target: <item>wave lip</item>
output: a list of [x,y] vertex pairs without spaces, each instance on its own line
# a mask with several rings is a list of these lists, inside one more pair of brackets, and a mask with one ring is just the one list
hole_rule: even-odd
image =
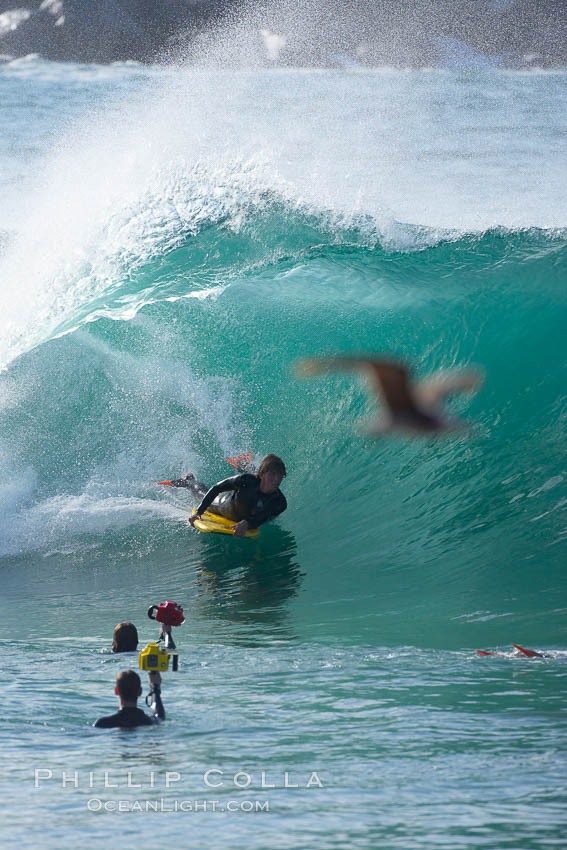
[[[37,188],[25,191],[12,237],[0,261],[3,327],[0,362],[4,364],[35,345],[84,322],[90,314],[105,315],[105,302],[122,298],[135,306],[141,290],[153,299],[161,258],[164,276],[177,271],[170,295],[176,297],[185,280],[186,291],[221,285],[248,268],[300,255],[303,240],[305,250],[333,241],[349,242],[346,230],[364,229],[387,249],[404,249],[498,226],[564,225],[564,166],[557,153],[561,130],[557,122],[563,91],[555,77],[532,80],[523,95],[537,110],[538,121],[530,122],[518,104],[516,77],[498,72],[481,79],[429,73],[379,75],[370,71],[353,75],[289,70],[244,72],[184,68],[110,69],[109,92],[89,114],[79,117],[86,91],[93,95],[98,82],[85,68],[50,67],[55,77],[33,80],[40,92],[36,116],[62,92],[78,102],[68,115],[70,129],[55,140],[49,135]],[[3,69],[15,107],[29,83]],[[46,63],[27,63],[47,73]]]
[[[0,354],[4,365],[33,346],[103,317],[127,320],[147,305],[180,298],[216,299],[234,282],[319,257],[341,257],[353,251],[380,276],[389,263],[397,263],[402,276],[404,266],[427,278],[445,274],[442,263],[480,262],[482,252],[507,264],[535,261],[546,253],[560,255],[565,244],[565,230],[548,231],[536,228],[513,230],[502,228],[467,234],[457,230],[433,228],[400,223],[387,216],[375,217],[361,213],[351,214],[315,209],[284,195],[264,189],[266,174],[252,163],[239,164],[227,173],[211,175],[199,166],[187,174],[183,163],[171,168],[167,181],[159,173],[143,195],[121,200],[122,205],[98,231],[89,218],[68,231],[63,221],[45,221],[30,245],[23,240],[10,247],[0,264],[5,280],[25,279],[32,284],[19,290],[7,289],[3,305],[4,331]],[[405,256],[427,250],[433,261],[430,267]],[[38,242],[54,245],[49,255],[39,260]],[[68,235],[62,240],[55,236],[63,228]]]

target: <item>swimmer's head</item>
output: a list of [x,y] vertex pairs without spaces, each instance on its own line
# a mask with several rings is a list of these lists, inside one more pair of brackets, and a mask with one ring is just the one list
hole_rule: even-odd
[[141,682],[140,678],[136,672],[132,670],[121,671],[116,680],[115,692],[123,701],[134,702],[140,697],[142,693]]
[[138,641],[138,634],[135,625],[129,622],[124,622],[117,625],[113,632],[112,652],[116,653],[134,651],[137,649]]

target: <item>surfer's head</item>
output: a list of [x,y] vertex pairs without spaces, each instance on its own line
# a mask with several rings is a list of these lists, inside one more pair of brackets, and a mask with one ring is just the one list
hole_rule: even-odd
[[136,702],[138,698],[142,694],[141,681],[139,675],[133,670],[121,671],[116,680],[115,693],[120,697],[123,702]]
[[138,634],[135,625],[129,622],[124,622],[117,625],[113,632],[112,652],[119,653],[121,652],[136,651],[138,643]]
[[275,492],[279,487],[283,478],[287,475],[285,465],[281,459],[276,454],[268,454],[262,460],[259,466],[257,474],[261,480],[261,488],[262,492],[267,493]]
[[267,454],[260,463],[257,474],[261,476],[268,472],[278,472],[282,478],[286,476],[286,468],[284,462],[276,454]]

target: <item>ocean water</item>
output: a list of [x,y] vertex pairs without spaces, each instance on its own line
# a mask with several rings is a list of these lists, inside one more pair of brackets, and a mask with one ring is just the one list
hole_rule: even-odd
[[[519,850],[565,846],[567,823],[567,596],[566,592],[567,266],[567,71],[225,70],[167,67],[58,65],[31,58],[0,65],[0,564],[2,591],[4,809],[11,846],[56,848],[77,843],[132,848],[151,838],[173,846],[276,848],[479,848]],[[375,409],[362,384],[348,373],[298,382],[291,371],[295,358],[334,352],[384,352],[409,362],[416,376],[474,364],[487,374],[482,391],[450,405],[471,427],[449,440],[367,440],[362,429]],[[230,473],[225,456],[275,451],[286,460],[288,510],[255,541],[203,535],[187,527],[190,496],[154,483],[190,470],[209,484]],[[165,726],[150,730],[104,732],[90,728],[97,717],[115,711],[114,677],[138,659],[104,653],[118,621],[136,622],[143,643],[157,635],[146,608],[167,598],[183,604],[187,621],[176,632],[181,669],[164,675]],[[514,657],[511,640],[548,654],[543,660]],[[480,658],[474,648],[498,649],[505,657]]]

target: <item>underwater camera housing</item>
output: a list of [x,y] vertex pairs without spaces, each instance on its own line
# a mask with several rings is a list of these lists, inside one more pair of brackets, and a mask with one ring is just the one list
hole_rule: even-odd
[[[164,624],[172,626],[180,626],[184,621],[183,608],[175,602],[169,601],[160,603],[158,606],[152,605],[148,610],[148,617]],[[157,613],[153,614],[154,608]]]
[[151,672],[166,672],[169,668],[170,657],[172,661],[172,672],[178,671],[178,657],[177,653],[171,653],[159,646],[154,642],[150,642],[140,653],[139,658],[139,668]]
[[[158,605],[151,605],[148,610],[148,617],[168,626],[179,626],[185,621],[182,607],[175,602],[171,601],[167,601]],[[175,649],[176,647],[170,632],[162,630],[160,635],[160,639],[164,638],[166,649]]]

